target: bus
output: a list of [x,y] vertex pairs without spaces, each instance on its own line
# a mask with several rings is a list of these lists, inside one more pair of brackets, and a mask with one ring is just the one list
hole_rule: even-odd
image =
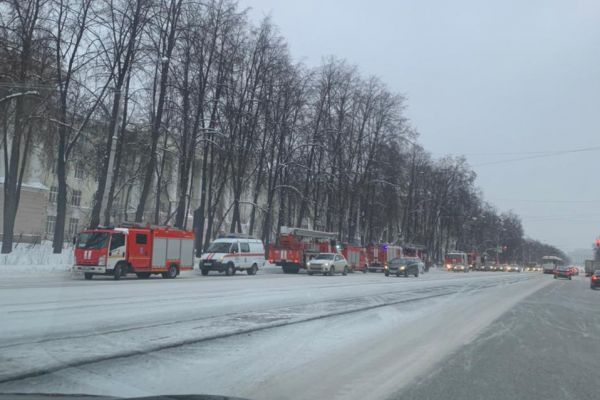
[[543,256],[542,259],[542,272],[545,274],[553,274],[555,268],[556,268],[563,263],[562,259],[556,256]]

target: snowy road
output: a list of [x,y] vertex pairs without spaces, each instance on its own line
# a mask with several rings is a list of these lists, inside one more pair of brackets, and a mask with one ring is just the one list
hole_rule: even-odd
[[128,279],[116,282],[109,279],[88,281],[63,277],[42,279],[28,278],[5,280],[0,285],[0,391],[106,394],[120,396],[139,396],[151,394],[202,393],[232,395],[255,399],[298,398],[387,398],[429,371],[453,352],[469,343],[493,321],[529,295],[550,284],[553,280],[538,274],[475,273],[459,274],[432,272],[418,278],[387,278],[380,274],[355,274],[331,277],[277,274],[268,272],[255,276],[237,275],[233,277],[214,275],[202,278],[194,271],[175,280],[152,279],[146,280]]

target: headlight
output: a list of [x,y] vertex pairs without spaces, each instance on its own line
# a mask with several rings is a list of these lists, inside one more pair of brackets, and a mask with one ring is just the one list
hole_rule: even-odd
[[405,266],[401,266],[400,269],[401,270],[405,270]]
[[100,256],[98,260],[98,264],[101,265],[106,265],[106,256],[102,255],[104,256]]

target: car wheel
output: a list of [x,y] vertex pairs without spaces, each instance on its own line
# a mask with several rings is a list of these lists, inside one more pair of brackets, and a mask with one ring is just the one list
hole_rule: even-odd
[[572,280],[572,277],[570,276],[567,278],[570,280]]
[[368,269],[367,266],[365,266],[362,272],[365,274],[366,274]]
[[203,276],[207,276],[209,274],[209,270],[205,268],[203,268],[201,269],[201,273]]
[[404,273],[404,277],[408,277],[408,271],[405,271]]
[[234,274],[235,272],[235,268],[234,270],[233,264],[229,263],[228,263],[225,270],[225,274],[228,276],[230,276]]
[[176,265],[175,264],[171,264],[167,272],[161,274],[163,278],[168,279],[175,279],[178,274],[178,270]]
[[348,268],[346,265],[343,270],[342,275],[345,276],[348,274]]
[[400,273],[396,273],[396,277],[400,277]]
[[329,270],[329,275],[332,276],[335,274],[335,270],[334,266],[331,266]]
[[419,273],[418,269],[414,275],[416,279],[417,277],[418,279]]
[[119,263],[114,267],[113,274],[113,279],[116,280],[120,280],[122,273],[122,267],[120,263]]
[[313,274],[313,272],[310,272],[310,271],[306,273],[310,276],[314,275]]
[[389,273],[389,272],[390,271],[385,271],[384,274],[387,278],[390,274]]
[[554,279],[557,279],[557,276],[555,274]]
[[86,273],[85,272],[84,277],[87,280],[91,280],[93,278],[93,274],[91,273]]
[[258,268],[256,265],[257,264],[253,264],[250,269],[247,269],[247,274],[250,275],[255,275]]

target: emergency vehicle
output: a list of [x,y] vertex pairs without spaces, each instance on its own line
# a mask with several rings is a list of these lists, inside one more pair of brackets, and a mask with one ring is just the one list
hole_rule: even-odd
[[446,254],[444,260],[444,264],[446,271],[454,271],[456,267],[462,267],[465,273],[468,268],[468,258],[466,253],[458,251],[454,251]]
[[337,233],[324,232],[285,226],[281,228],[281,233],[276,243],[269,246],[269,262],[278,266],[281,266],[284,273],[298,273],[300,269],[305,269],[308,261],[320,253],[337,253],[336,241]]
[[399,258],[403,256],[403,251],[402,247],[385,244],[376,244],[367,246],[367,250],[368,268],[369,272],[383,272],[389,261],[395,258]]
[[467,261],[469,266],[471,270],[478,270],[480,269],[482,264],[481,259],[481,255],[477,252],[472,251],[472,252],[467,253]]
[[359,271],[366,273],[368,269],[368,263],[366,250],[362,247],[354,245],[348,245],[344,244],[342,247],[342,254],[347,260],[350,272]]
[[117,280],[129,273],[135,273],[138,278],[147,278],[153,274],[161,274],[163,278],[175,278],[181,271],[193,269],[194,255],[194,233],[168,227],[136,224],[126,225],[119,227],[100,227],[96,229],[86,230],[78,235],[74,252],[75,264],[72,269],[76,272],[83,272],[86,280],[92,279],[93,275],[112,275]]
[[211,271],[217,271],[229,275],[233,275],[238,271],[246,271],[248,275],[255,275],[259,268],[264,266],[265,260],[265,250],[262,241],[253,237],[242,234],[228,234],[220,237],[212,242],[206,252],[202,254],[199,264],[199,268],[202,274],[206,276]]

